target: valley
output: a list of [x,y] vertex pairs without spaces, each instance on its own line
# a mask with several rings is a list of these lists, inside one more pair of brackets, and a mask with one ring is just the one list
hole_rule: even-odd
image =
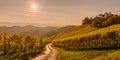
[[[103,16],[99,16],[92,18],[87,18],[83,19],[83,24],[81,25],[76,26],[72,25],[60,27],[40,27],[32,26],[32,25],[20,27],[21,26],[6,27],[4,26],[0,27],[0,49],[0,59],[5,60],[120,60],[120,38],[120,16],[118,15],[113,14],[109,13],[104,13],[104,15]],[[117,21],[118,22],[113,22],[113,21]],[[106,16],[108,17],[105,17]]]
[[120,0],[0,0],[0,60],[120,60]]

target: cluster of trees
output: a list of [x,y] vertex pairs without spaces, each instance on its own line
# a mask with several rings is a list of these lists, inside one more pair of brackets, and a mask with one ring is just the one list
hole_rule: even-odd
[[25,60],[32,56],[37,54],[41,52],[44,46],[44,43],[43,43],[41,38],[37,36],[25,35],[21,35],[16,33],[14,34],[10,34],[0,33],[0,45],[1,49],[0,47],[0,52],[4,52],[0,54],[0,56],[1,54],[0,59],[5,59],[10,60],[17,59],[21,60],[19,59],[24,60]]
[[63,40],[59,41],[54,41],[53,44],[58,47],[64,48],[68,50],[76,50],[91,49],[116,49],[120,48],[120,31],[110,31],[108,32],[102,33],[98,33],[94,34],[86,35],[80,37],[68,39]]
[[114,14],[113,15],[110,11],[109,13],[107,12],[103,13],[105,14],[100,14],[97,16],[93,18],[92,17],[90,18],[86,17],[84,20],[83,18],[82,25],[87,24],[91,24],[92,27],[105,27],[115,24],[120,24],[120,15]]

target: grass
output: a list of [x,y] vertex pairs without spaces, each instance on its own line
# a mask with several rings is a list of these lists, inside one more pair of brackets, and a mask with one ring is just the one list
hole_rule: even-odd
[[103,55],[102,55],[98,57],[93,58],[92,60],[104,60],[102,59],[107,60],[120,60],[120,50],[114,50],[114,52],[111,52],[107,54]]
[[88,50],[74,51],[67,51],[61,48],[54,47],[60,52],[60,54],[61,60],[118,60],[116,59],[120,60],[120,50]]

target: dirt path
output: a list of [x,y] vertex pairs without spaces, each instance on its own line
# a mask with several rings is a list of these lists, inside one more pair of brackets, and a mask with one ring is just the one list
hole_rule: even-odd
[[30,60],[60,60],[59,57],[59,53],[56,49],[52,48],[51,44],[47,44],[49,45],[46,45],[46,51],[45,51],[40,55],[39,55],[36,57]]

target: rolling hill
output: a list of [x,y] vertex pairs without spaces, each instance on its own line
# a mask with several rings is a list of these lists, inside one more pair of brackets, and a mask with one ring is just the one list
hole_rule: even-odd
[[63,31],[71,28],[75,26],[71,26],[57,27],[48,26],[46,27],[39,27],[31,25],[26,25],[28,26],[13,26],[9,27],[5,26],[0,26],[0,32],[7,33],[16,33],[23,34],[27,35],[25,34],[37,35],[43,37],[48,37]]
[[[111,48],[115,47],[116,48],[118,47],[118,44],[116,47],[113,45],[116,44],[120,43],[119,42],[119,36],[120,32],[119,34],[120,30],[120,24],[115,24],[117,25],[108,26],[110,27],[100,28],[96,29],[91,27],[90,29],[90,25],[84,25],[77,27],[77,28],[81,28],[80,29],[76,29],[76,28],[76,27],[72,29],[71,30],[71,31],[70,30],[66,31],[66,33],[62,32],[60,33],[55,37],[54,36],[53,42],[54,42],[56,46],[63,47],[66,49],[68,48],[68,50],[73,49],[73,51],[76,47],[77,49],[96,48],[107,48],[107,47],[109,48],[111,46]],[[63,37],[58,37],[58,36],[62,36]],[[67,33],[68,32],[70,32],[72,33]],[[73,33],[75,34],[70,34]],[[109,46],[107,45],[111,45],[110,46]],[[77,30],[77,34],[76,32]],[[81,32],[78,32],[79,31]]]
[[119,60],[120,54],[119,56],[120,52],[120,47],[119,49],[120,45],[120,24],[114,24],[116,25],[112,25],[104,28],[93,28],[89,26],[91,25],[84,25],[78,26],[68,30],[64,31],[60,33],[59,33],[55,36],[54,37],[52,42],[56,49],[60,52],[61,58],[63,60],[80,60],[78,59],[85,60]]
[[52,30],[56,29],[56,27],[38,27],[30,25],[26,26],[21,27],[23,26],[18,26],[6,27],[4,26],[0,27],[0,32],[11,33],[15,33],[26,34],[37,35],[41,36],[45,36],[46,33]]
[[79,36],[85,33],[88,33],[92,31],[97,30],[96,28],[91,28],[90,25],[79,25],[81,26],[77,26],[72,28],[59,33],[55,35],[53,36],[55,36],[54,39],[54,40],[61,39],[73,36],[79,35]]

